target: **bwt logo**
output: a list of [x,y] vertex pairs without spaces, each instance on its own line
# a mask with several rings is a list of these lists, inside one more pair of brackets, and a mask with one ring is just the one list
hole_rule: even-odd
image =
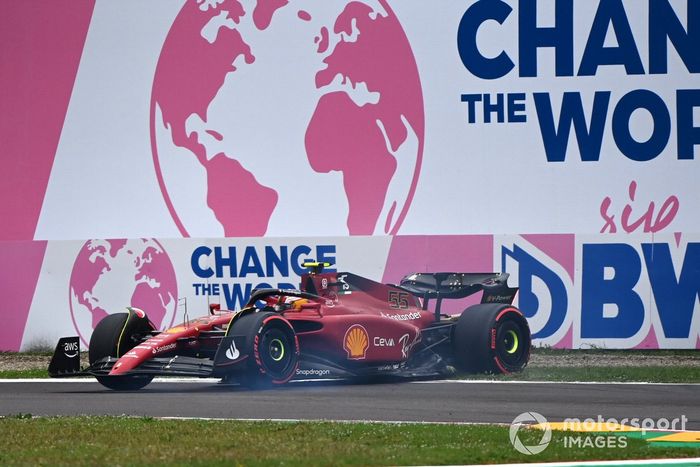
[[677,246],[672,243],[595,243],[571,242],[570,261],[559,259],[563,263],[568,263],[567,269],[542,250],[548,250],[547,245],[536,246],[519,237],[510,241],[504,241],[496,251],[503,271],[509,272],[519,288],[518,305],[530,322],[534,338],[538,344],[579,347],[583,345],[633,347],[637,346],[695,348],[700,339],[700,243],[682,242]]

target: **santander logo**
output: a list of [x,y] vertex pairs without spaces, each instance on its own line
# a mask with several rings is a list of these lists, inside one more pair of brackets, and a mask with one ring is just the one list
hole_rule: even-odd
[[[176,225],[184,236],[343,235],[396,234],[409,210],[421,169],[424,141],[424,115],[422,89],[412,49],[395,14],[384,0],[318,2],[299,6],[293,1],[200,0],[187,2],[174,21],[162,47],[153,83],[151,106],[151,135],[153,158],[162,194]],[[312,224],[294,221],[307,216],[310,209],[320,213],[325,221]]]

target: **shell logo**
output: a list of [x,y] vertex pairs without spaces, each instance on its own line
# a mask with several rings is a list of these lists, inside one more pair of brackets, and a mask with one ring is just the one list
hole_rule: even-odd
[[366,351],[369,345],[368,333],[364,327],[358,324],[355,324],[346,331],[344,339],[344,348],[348,355],[348,359],[355,360],[365,359],[366,355]]

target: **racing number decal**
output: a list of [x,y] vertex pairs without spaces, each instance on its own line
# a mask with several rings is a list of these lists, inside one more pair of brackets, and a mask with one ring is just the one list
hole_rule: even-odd
[[407,309],[409,306],[409,294],[405,292],[395,291],[391,290],[389,293],[388,302],[390,307],[396,309]]

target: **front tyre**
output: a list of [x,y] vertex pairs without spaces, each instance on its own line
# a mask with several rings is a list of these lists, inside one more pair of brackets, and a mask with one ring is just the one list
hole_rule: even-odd
[[[91,337],[89,345],[89,361],[91,365],[106,357],[119,358],[134,347],[143,335],[151,332],[153,328],[147,317],[141,317],[132,310],[127,313],[118,313],[109,315],[98,323]],[[97,381],[104,386],[113,390],[137,390],[143,388],[152,381],[153,376],[137,375],[133,376],[96,376]]]
[[528,362],[530,353],[531,339],[529,327],[526,319],[518,309],[510,305],[498,304],[481,304],[469,307],[463,312],[455,326],[453,340],[453,350],[457,365],[462,371],[500,373],[506,374],[523,371]]

